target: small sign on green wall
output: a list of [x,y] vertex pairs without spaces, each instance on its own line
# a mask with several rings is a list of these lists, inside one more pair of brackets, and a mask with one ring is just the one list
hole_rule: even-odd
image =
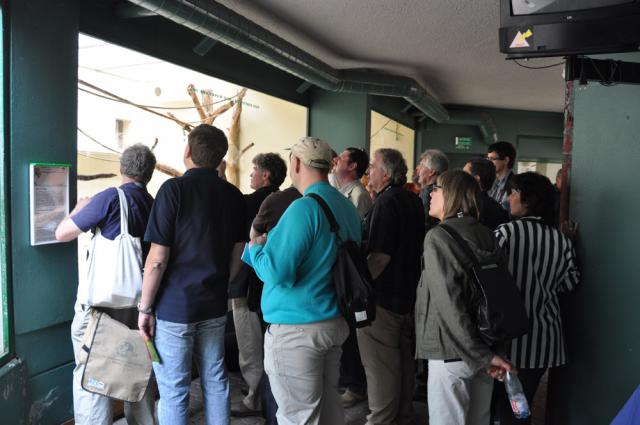
[[470,150],[472,144],[472,140],[471,137],[461,137],[459,136],[455,138],[455,149],[460,150]]

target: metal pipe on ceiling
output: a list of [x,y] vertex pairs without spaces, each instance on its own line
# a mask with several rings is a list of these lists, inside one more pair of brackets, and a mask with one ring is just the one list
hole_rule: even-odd
[[492,117],[487,113],[479,111],[449,109],[450,119],[445,124],[460,125],[472,125],[478,127],[483,137],[484,142],[488,145],[498,141],[497,127]]
[[176,0],[129,0],[130,2],[211,38],[219,41],[269,64],[292,74],[321,88],[333,92],[364,93],[383,96],[402,97],[430,118],[439,123],[449,120],[449,112],[423,87],[411,78],[388,75],[373,71],[337,70],[278,36],[213,0],[200,1]]

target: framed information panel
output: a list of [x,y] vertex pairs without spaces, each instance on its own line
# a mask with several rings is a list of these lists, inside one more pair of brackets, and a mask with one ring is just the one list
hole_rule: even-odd
[[30,240],[32,246],[46,244],[57,243],[55,236],[55,231],[58,225],[69,213],[69,183],[70,165],[64,164],[31,163],[29,168],[30,178]]

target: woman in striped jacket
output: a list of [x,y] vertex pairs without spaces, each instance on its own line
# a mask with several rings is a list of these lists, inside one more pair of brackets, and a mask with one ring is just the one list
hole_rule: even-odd
[[[512,341],[508,357],[518,369],[525,394],[531,405],[541,377],[547,369],[565,364],[567,360],[559,303],[559,295],[571,291],[579,282],[579,275],[574,248],[571,240],[560,232],[554,224],[554,188],[547,177],[533,172],[527,172],[515,176],[510,185],[509,201],[512,215],[517,219],[500,226],[494,231],[499,244],[506,252],[509,270],[522,294],[532,326],[531,332]],[[531,423],[527,421],[514,419],[502,384],[496,384],[496,411],[502,425]]]

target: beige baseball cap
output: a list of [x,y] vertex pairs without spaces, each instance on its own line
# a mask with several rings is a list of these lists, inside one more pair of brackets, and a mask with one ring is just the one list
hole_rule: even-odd
[[328,170],[331,168],[332,158],[332,150],[328,143],[325,141],[315,137],[302,137],[297,143],[290,148],[292,154],[299,158],[304,165],[314,168]]

